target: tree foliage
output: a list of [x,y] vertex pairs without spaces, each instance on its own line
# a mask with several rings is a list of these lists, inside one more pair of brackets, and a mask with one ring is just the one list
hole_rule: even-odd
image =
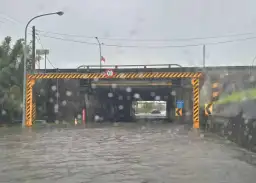
[[[6,37],[0,45],[0,110],[1,108],[0,115],[0,123],[7,122],[12,122],[16,118],[20,118],[22,109],[22,100],[23,68],[24,64],[23,63],[23,56],[24,42],[22,38],[13,43],[11,37]],[[31,68],[31,56],[29,53],[28,60],[28,66],[27,70]],[[30,48],[29,51],[30,54]]]

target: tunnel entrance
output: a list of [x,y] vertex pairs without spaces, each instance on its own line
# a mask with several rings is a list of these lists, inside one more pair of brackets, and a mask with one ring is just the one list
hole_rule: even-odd
[[[178,98],[172,94],[177,88],[184,90],[184,86],[181,86],[180,80],[191,81],[188,85],[192,88],[193,108],[193,124],[195,128],[199,128],[199,78],[202,74],[201,73],[171,72],[145,72],[141,73],[119,73],[111,77],[106,77],[105,73],[57,73],[35,74],[29,74],[26,89],[26,125],[31,126],[36,119],[36,115],[39,110],[36,104],[39,96],[35,93],[34,86],[36,80],[47,79],[48,84],[44,88],[48,94],[51,93],[52,97],[48,96],[45,109],[45,113],[49,116],[50,112],[55,113],[49,121],[53,121],[57,119],[64,118],[65,114],[71,120],[77,117],[83,109],[86,109],[86,119],[89,121],[96,118],[102,121],[132,121],[136,120],[135,110],[133,106],[133,101],[166,101],[166,116],[170,121],[174,116],[173,111],[175,111],[175,102]],[[110,81],[107,83],[102,83],[104,86],[98,86],[100,83],[94,84],[98,81]],[[81,81],[85,81],[85,85],[81,87]],[[131,82],[127,85],[126,81],[134,81],[134,80],[138,82]],[[69,97],[67,100],[63,100],[63,96]],[[66,110],[60,108],[60,103],[65,109]],[[123,85],[118,88],[116,85]],[[191,80],[187,80],[186,78],[192,78]],[[68,108],[63,106],[70,106]],[[118,84],[114,83],[118,81]],[[175,92],[180,93],[184,92]]]
[[168,103],[165,101],[134,101],[133,104],[135,111],[135,116],[136,120],[143,119],[151,120],[160,119],[167,119],[166,104]]

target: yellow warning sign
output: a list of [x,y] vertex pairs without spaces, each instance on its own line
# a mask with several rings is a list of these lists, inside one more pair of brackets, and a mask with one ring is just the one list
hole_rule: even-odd
[[213,104],[211,103],[207,104],[205,104],[205,115],[207,116],[212,115]]
[[176,108],[175,112],[175,116],[182,116],[182,108]]

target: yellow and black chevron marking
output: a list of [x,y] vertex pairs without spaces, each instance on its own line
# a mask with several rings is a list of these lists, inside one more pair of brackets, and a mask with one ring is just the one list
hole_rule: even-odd
[[220,93],[220,85],[217,81],[216,83],[213,83],[212,86],[212,100],[213,102],[218,100]]
[[193,100],[194,98],[193,103],[193,128],[194,128],[198,129],[199,127],[199,80],[198,78],[194,79],[196,78],[192,79],[193,89]]
[[35,79],[29,79],[27,80],[26,95],[26,126],[32,126],[32,121],[33,117],[32,119],[33,103],[33,86],[35,83]]
[[32,106],[33,104],[32,109],[32,123],[34,123],[36,119],[36,104],[34,101],[33,103]]
[[28,79],[27,81],[26,96],[26,126],[31,126],[32,124],[32,98],[33,98],[32,94],[32,90],[33,84],[32,80]]
[[30,79],[58,79],[56,78],[63,79],[92,79],[96,78],[103,79],[103,78],[108,79],[114,79],[112,78],[121,79],[134,79],[153,78],[198,78],[202,76],[202,73],[198,72],[197,73],[189,72],[145,72],[143,73],[117,73],[112,76],[113,77],[108,77],[103,73],[57,73],[37,74],[32,74],[28,75],[29,80]]

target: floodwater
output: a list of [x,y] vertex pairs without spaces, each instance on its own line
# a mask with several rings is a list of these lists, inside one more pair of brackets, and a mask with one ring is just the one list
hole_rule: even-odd
[[185,126],[176,124],[123,124],[108,124],[87,128],[74,127],[66,128],[23,129],[23,130],[15,128],[0,129],[0,182],[53,183],[145,183],[240,183],[255,183],[256,177],[256,166],[247,161],[242,157],[249,156],[252,161],[255,154],[247,152],[224,140],[205,134],[199,135],[193,132],[189,132]]

